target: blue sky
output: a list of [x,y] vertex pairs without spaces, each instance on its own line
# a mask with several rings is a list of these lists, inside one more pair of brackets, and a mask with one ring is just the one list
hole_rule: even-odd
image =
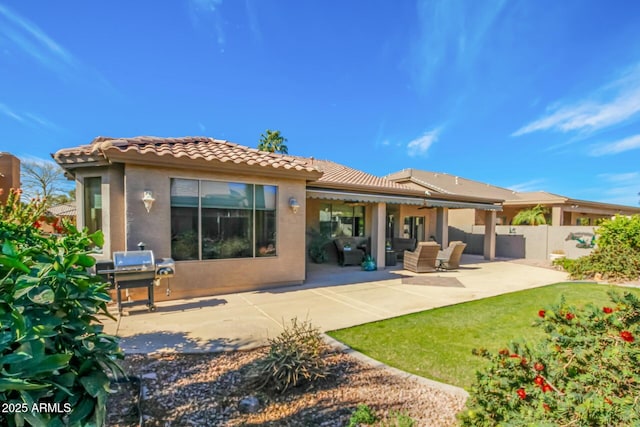
[[209,136],[255,147],[264,129],[279,129],[288,140],[289,153],[333,160],[380,176],[408,167],[453,174],[522,191],[544,190],[575,198],[638,206],[640,179],[640,2],[620,0],[441,1],[313,0],[191,0],[164,2],[146,0],[97,2],[73,1],[0,0],[0,150],[43,159],[59,149],[89,143],[95,136]]

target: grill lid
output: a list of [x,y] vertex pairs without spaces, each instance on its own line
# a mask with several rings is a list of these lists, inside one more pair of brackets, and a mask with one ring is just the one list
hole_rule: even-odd
[[115,272],[136,271],[155,270],[154,256],[152,250],[143,250],[141,251],[121,251],[113,253],[114,267]]

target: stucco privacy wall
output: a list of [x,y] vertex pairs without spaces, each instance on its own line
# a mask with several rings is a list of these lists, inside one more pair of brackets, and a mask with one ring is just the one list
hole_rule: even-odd
[[[305,180],[266,177],[237,173],[232,174],[179,169],[147,167],[129,164],[125,166],[125,185],[126,249],[135,251],[140,240],[146,243],[146,248],[153,250],[157,257],[171,257],[170,178],[217,180],[278,186],[277,205],[277,256],[218,260],[177,261],[175,278],[170,279],[171,299],[221,294],[250,290],[262,289],[277,285],[302,283],[305,277],[305,217],[306,213],[305,198]],[[144,190],[152,190],[155,201],[149,213],[145,209],[142,198]],[[289,206],[289,198],[294,196],[301,206],[295,215]],[[164,285],[156,295],[157,300],[165,300]]]
[[[548,259],[551,252],[555,250],[563,250],[568,258],[575,259],[589,254],[592,250],[577,247],[578,241],[569,239],[571,234],[582,233],[589,235],[594,233],[595,228],[590,226],[557,226],[541,225],[539,226],[496,226],[496,256],[501,257],[535,259]],[[482,254],[485,226],[449,226],[450,239],[462,240],[467,243],[466,253],[477,254]]]

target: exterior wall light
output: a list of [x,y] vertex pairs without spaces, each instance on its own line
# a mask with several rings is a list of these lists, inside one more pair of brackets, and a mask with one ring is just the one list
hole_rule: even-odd
[[298,214],[297,213],[300,207],[300,205],[297,200],[293,197],[292,196],[289,200],[289,205],[291,209],[294,214]]
[[142,200],[147,211],[149,213],[152,206],[155,201],[155,199],[151,190],[145,190],[143,194]]

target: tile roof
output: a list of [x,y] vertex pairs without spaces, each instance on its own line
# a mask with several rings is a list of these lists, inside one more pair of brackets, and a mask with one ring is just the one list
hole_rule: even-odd
[[147,136],[141,136],[130,138],[97,137],[89,144],[60,150],[53,155],[54,159],[61,165],[71,165],[81,163],[87,163],[109,158],[109,152],[125,153],[153,154],[159,156],[171,156],[177,158],[186,157],[192,159],[203,159],[209,161],[218,161],[224,163],[255,165],[280,169],[313,172],[317,172],[317,169],[303,161],[294,157],[282,154],[266,152],[222,140],[205,137],[166,138]]
[[[445,173],[426,171],[414,169],[405,169],[385,176],[385,178],[407,185],[425,188],[449,197],[457,196],[502,199],[504,205],[513,206],[524,206],[536,204],[576,204],[594,207],[598,209],[620,209],[624,212],[640,212],[640,208],[604,203],[578,200],[544,191],[519,192]],[[439,195],[434,193],[430,197],[436,197]]]
[[468,179],[459,176],[438,172],[425,171],[413,169],[407,169],[387,175],[386,178],[395,181],[401,182],[410,181],[438,193],[467,196],[481,197],[507,200],[516,198],[517,193],[512,190]]
[[332,185],[367,188],[378,191],[385,190],[392,192],[397,191],[407,192],[424,195],[424,192],[415,190],[405,185],[396,183],[384,178],[379,177],[332,161],[324,160],[318,160],[311,158],[306,158],[307,162],[322,171],[323,175],[318,179],[310,183],[310,185],[318,184],[327,185]]
[[48,208],[47,213],[54,216],[77,216],[77,211],[76,202],[71,202],[62,204],[52,206]]

